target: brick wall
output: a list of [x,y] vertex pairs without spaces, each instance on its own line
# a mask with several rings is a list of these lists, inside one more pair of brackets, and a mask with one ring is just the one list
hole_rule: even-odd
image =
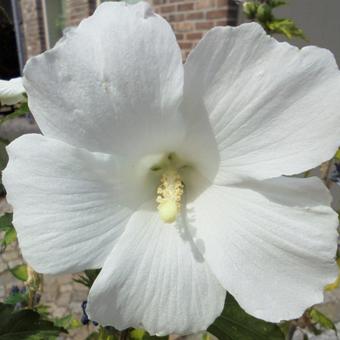
[[95,7],[96,1],[90,0],[65,0],[65,26],[73,26],[78,25],[81,20],[91,15]]
[[184,59],[190,51],[197,43],[202,38],[203,34],[213,27],[218,26],[233,25],[237,25],[237,4],[232,0],[150,0],[156,12],[163,16],[172,26],[176,34],[177,39],[183,52]]
[[27,58],[40,53],[46,48],[45,40],[43,19],[42,12],[42,5],[41,0],[21,0],[21,5],[24,35],[25,39],[26,55]]
[[[214,26],[236,25],[237,21],[237,5],[234,0],[148,0],[153,6],[156,12],[163,16],[172,26],[176,34],[177,39],[182,50],[184,60],[190,51],[207,31]],[[22,11],[24,24],[24,31],[27,54],[28,57],[40,53],[46,48],[45,41],[41,0],[21,0]],[[92,14],[98,1],[94,0],[65,0],[64,4],[65,26],[72,26],[76,25],[84,18]]]

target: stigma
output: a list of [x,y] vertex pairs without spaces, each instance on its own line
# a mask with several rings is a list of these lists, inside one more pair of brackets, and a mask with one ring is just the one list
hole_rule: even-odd
[[180,176],[176,169],[171,168],[165,170],[161,177],[160,184],[157,190],[157,197],[156,201],[158,204],[158,209],[160,217],[165,223],[172,223],[176,220],[177,216],[180,212],[181,206],[181,199],[184,192],[184,186]]

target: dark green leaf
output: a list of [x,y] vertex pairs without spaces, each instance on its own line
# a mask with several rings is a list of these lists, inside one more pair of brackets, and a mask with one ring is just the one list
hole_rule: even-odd
[[33,339],[47,339],[51,336],[56,336],[62,332],[66,332],[63,328],[57,327],[51,322],[46,320],[41,319],[41,316],[37,312],[28,309],[15,312],[12,305],[4,304],[0,303],[0,340],[19,340],[32,339],[32,337],[33,336],[38,336]]
[[96,278],[100,272],[101,269],[95,269],[91,270],[85,270],[83,275],[79,275],[78,278],[77,278],[72,279],[76,282],[81,284],[89,288],[91,288]]
[[0,230],[6,230],[13,227],[12,222],[13,214],[11,213],[6,213],[0,217]]
[[221,340],[283,340],[284,336],[279,327],[275,324],[266,322],[248,315],[238,304],[234,298],[229,294],[228,294],[223,312],[207,330]]
[[0,170],[2,170],[6,167],[8,160],[8,155],[6,149],[7,144],[4,141],[0,140]]
[[22,264],[20,265],[19,265],[9,269],[13,276],[19,280],[24,281],[25,281],[28,279],[27,266],[28,265]]

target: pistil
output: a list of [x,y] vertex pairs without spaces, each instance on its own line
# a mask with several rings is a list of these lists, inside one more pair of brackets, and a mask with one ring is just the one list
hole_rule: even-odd
[[156,201],[158,204],[158,209],[161,219],[166,223],[173,223],[180,212],[181,206],[181,199],[184,192],[184,186],[180,176],[176,169],[170,168],[165,170],[161,177],[160,184],[157,190],[157,197]]

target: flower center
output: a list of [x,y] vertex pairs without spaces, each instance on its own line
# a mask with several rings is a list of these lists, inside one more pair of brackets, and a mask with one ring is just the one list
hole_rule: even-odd
[[157,197],[156,201],[158,204],[158,209],[161,219],[166,223],[171,223],[175,221],[177,216],[180,211],[181,205],[181,198],[184,192],[184,185],[178,172],[175,167],[166,168],[161,177],[160,184],[157,190]]

